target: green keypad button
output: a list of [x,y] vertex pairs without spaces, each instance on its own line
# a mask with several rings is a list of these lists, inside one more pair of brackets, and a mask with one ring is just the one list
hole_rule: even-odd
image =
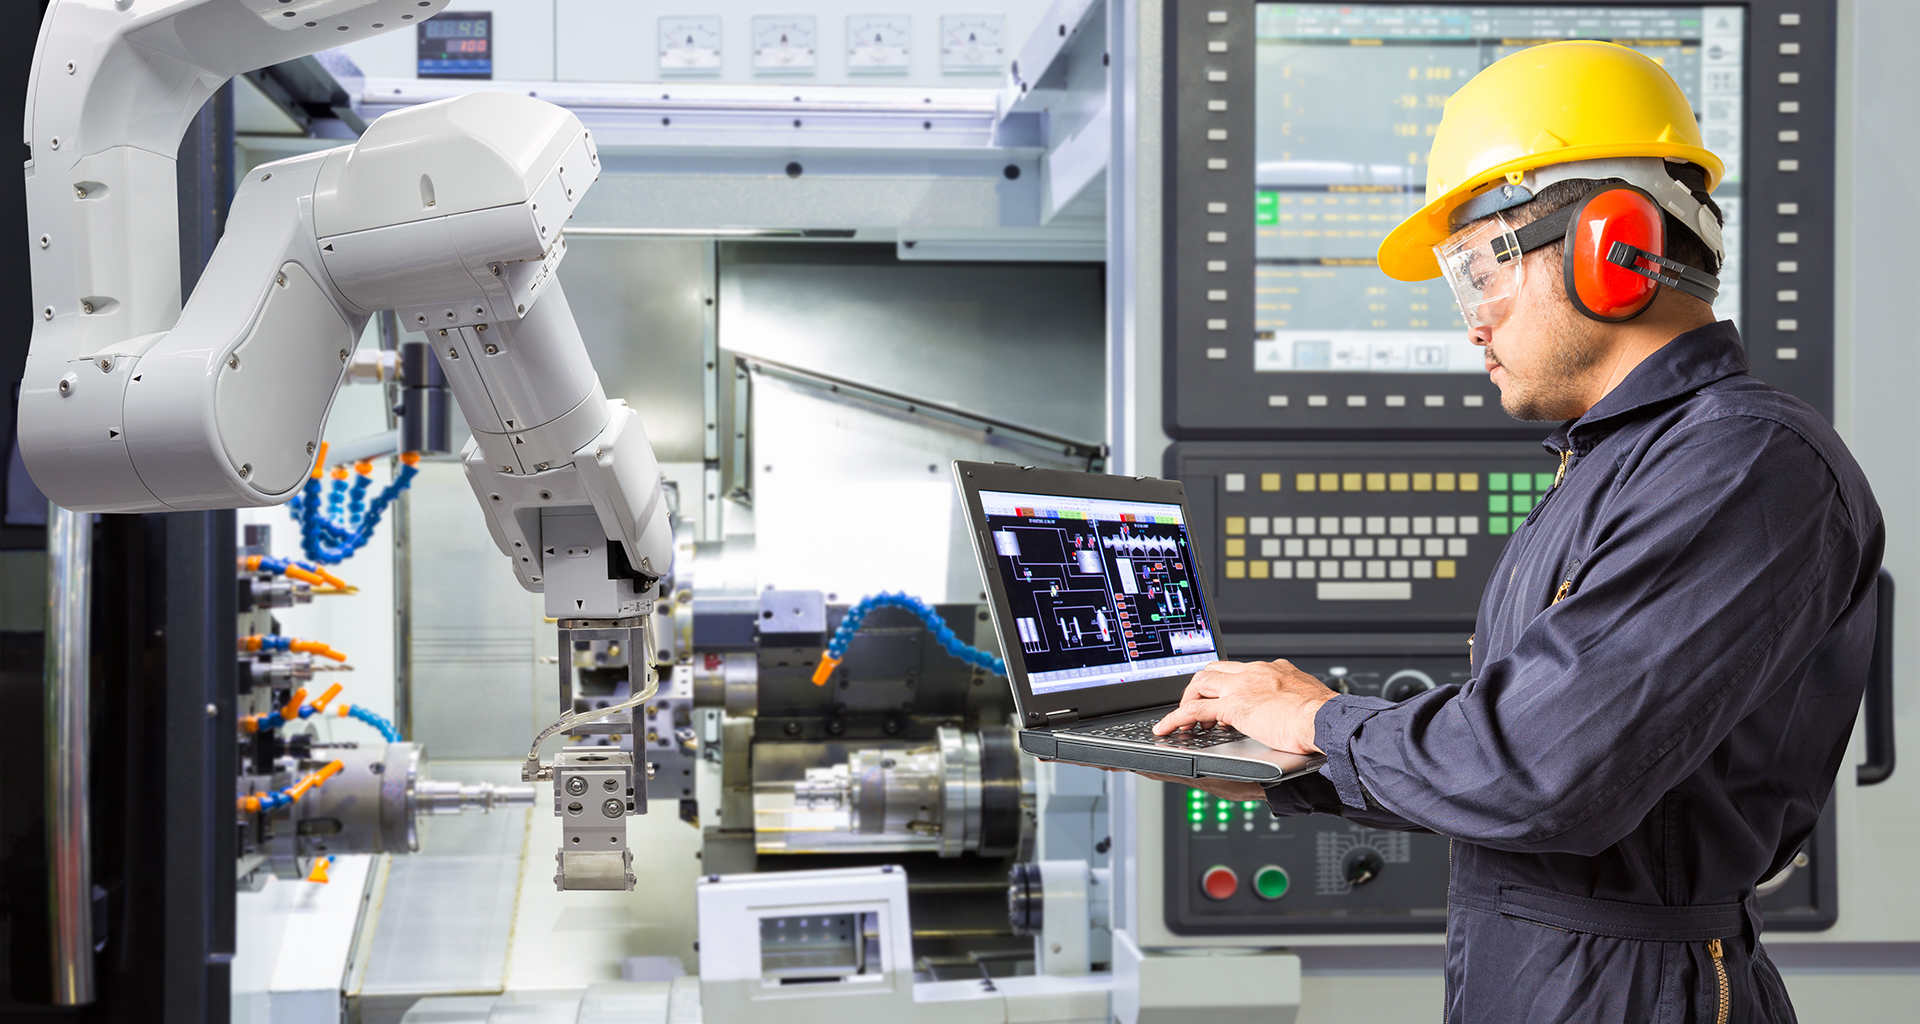
[[1488,473],[1488,489],[1492,491],[1504,491],[1509,489],[1509,475],[1505,473]]
[[1515,495],[1512,501],[1512,511],[1515,513],[1527,513],[1531,511],[1535,503],[1535,499],[1529,496],[1525,496]]
[[1553,485],[1556,473],[1534,473],[1535,491],[1544,492],[1550,490]]
[[1275,865],[1267,865],[1257,869],[1253,877],[1253,889],[1262,899],[1275,900],[1285,896],[1291,882],[1285,870]]
[[1515,499],[1506,494],[1489,494],[1488,499],[1488,511],[1494,513],[1506,513],[1510,511],[1510,502]]
[[1262,191],[1257,191],[1255,197],[1255,205],[1256,225],[1263,226],[1277,225],[1279,221],[1279,204],[1280,196],[1278,192]]
[[1493,535],[1509,535],[1509,519],[1505,516],[1491,516],[1488,521],[1488,534]]
[[1532,484],[1533,482],[1531,474],[1523,473],[1517,473],[1512,475],[1512,490],[1524,492],[1532,490]]

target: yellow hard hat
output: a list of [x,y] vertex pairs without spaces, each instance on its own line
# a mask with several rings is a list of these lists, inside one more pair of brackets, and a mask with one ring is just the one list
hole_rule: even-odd
[[1724,175],[1724,163],[1706,148],[1693,111],[1678,85],[1658,63],[1630,48],[1600,41],[1563,41],[1531,47],[1497,61],[1472,78],[1448,100],[1429,155],[1426,194],[1431,201],[1391,231],[1377,250],[1380,269],[1392,278],[1408,281],[1431,279],[1442,273],[1431,248],[1451,235],[1450,217],[1457,208],[1497,184],[1518,184],[1529,170],[1576,161],[1629,157],[1667,158],[1703,167],[1710,192]]

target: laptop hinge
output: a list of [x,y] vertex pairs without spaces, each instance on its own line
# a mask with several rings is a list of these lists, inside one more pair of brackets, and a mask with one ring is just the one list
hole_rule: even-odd
[[1029,728],[1049,728],[1073,724],[1080,719],[1076,709],[1067,709],[1043,714],[1031,713],[1027,716]]

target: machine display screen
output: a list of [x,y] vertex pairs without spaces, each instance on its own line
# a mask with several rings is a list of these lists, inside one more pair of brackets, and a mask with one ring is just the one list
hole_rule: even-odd
[[1040,494],[983,491],[979,494],[1009,605],[1002,640],[1010,646],[1017,641],[1022,650],[1032,692],[1039,694],[1191,673],[1219,659],[1182,509],[1178,504],[1141,503]]
[[490,79],[492,75],[492,51],[490,33],[492,18],[491,12],[443,12],[417,26],[417,76],[422,77],[473,79]]
[[1378,270],[1374,252],[1388,231],[1427,202],[1425,161],[1448,97],[1483,67],[1521,49],[1558,39],[1602,39],[1627,45],[1663,64],[1691,100],[1708,148],[1725,160],[1728,174],[1713,195],[1725,214],[1728,257],[1716,310],[1722,318],[1734,318],[1740,304],[1740,225],[1745,9],[1731,6],[1613,7],[1259,3],[1257,10],[1255,370],[1269,372],[1299,371],[1484,373],[1484,358],[1473,344],[1444,281],[1396,282]]

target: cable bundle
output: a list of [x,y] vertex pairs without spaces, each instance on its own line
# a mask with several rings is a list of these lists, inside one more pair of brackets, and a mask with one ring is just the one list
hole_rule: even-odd
[[331,488],[322,508],[321,468],[318,461],[301,494],[288,501],[289,512],[300,525],[303,552],[313,561],[325,565],[338,564],[350,557],[366,544],[389,504],[410,486],[417,473],[418,453],[408,452],[400,456],[403,464],[397,477],[369,501],[366,496],[371,484],[372,463],[364,461],[355,464],[356,477],[350,485],[345,467],[335,467]]
[[354,589],[322,567],[315,564],[268,556],[251,555],[240,558],[240,567],[242,572],[265,572],[307,582],[313,586],[329,586],[343,593],[352,592]]
[[323,784],[344,769],[344,762],[336,759],[289,787],[269,792],[259,792],[238,798],[239,809],[251,813],[263,810],[270,810],[296,802],[311,789]]
[[386,718],[361,706],[342,703],[336,710],[341,717],[350,717],[369,725],[376,729],[390,743],[402,742],[402,736],[398,729]]
[[[250,733],[273,730],[295,719],[305,719],[325,711],[328,705],[342,690],[342,684],[334,683],[318,699],[306,703],[307,690],[303,687],[298,688],[285,706],[260,715],[251,716],[241,721],[241,728]],[[403,737],[391,721],[376,712],[350,703],[343,702],[334,709],[337,715],[344,718],[349,717],[373,727],[389,743],[401,742]]]
[[888,606],[903,608],[916,614],[951,656],[1003,676],[1006,666],[1001,658],[973,647],[960,640],[935,609],[917,598],[903,593],[883,592],[865,598],[848,609],[815,670],[812,680],[815,685],[824,685],[844,656],[851,641],[866,616],[875,608]]
[[279,634],[255,635],[238,638],[238,649],[244,653],[305,653],[319,655],[343,663],[348,660],[348,656],[319,641],[307,641]]

